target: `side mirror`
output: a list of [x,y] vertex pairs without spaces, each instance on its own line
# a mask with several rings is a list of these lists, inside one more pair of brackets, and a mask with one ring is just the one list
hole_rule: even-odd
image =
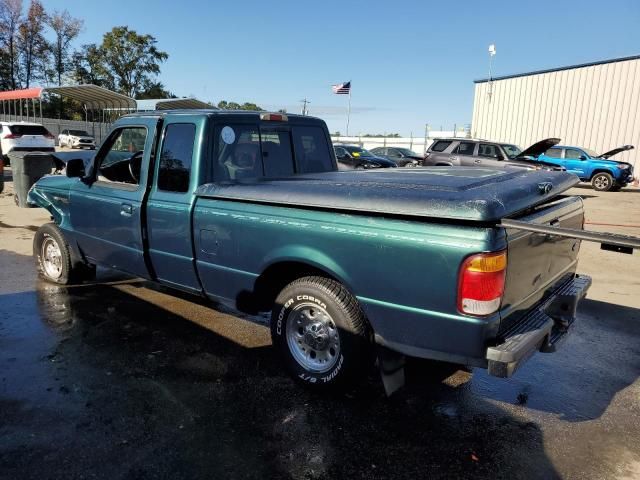
[[501,154],[499,152],[496,156],[496,159],[500,161],[502,161],[506,158]]
[[586,155],[580,155],[579,159],[582,160],[587,160],[587,159]]
[[70,159],[66,164],[66,176],[71,178],[84,177],[85,173],[84,161],[81,159]]

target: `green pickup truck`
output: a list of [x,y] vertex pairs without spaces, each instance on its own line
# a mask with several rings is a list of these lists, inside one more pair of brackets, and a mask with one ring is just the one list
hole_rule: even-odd
[[321,120],[310,117],[259,112],[169,111],[129,115],[120,119],[90,162],[74,158],[66,162],[66,175],[44,177],[29,191],[29,202],[49,210],[54,221],[40,228],[34,238],[34,252],[41,275],[52,283],[65,284],[93,277],[99,264],[250,312],[271,311],[272,342],[295,378],[316,388],[331,387],[363,376],[377,361],[388,391],[403,383],[402,358],[412,356],[486,368],[494,376],[509,377],[534,351],[552,352],[574,323],[578,301],[585,296],[591,279],[575,274],[579,249],[583,222],[582,198],[562,194],[580,180],[566,172],[444,167],[353,172],[338,172],[327,127]]

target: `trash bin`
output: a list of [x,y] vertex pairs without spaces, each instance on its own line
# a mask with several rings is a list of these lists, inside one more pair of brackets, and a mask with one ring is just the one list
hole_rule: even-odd
[[27,201],[27,194],[32,185],[39,179],[45,175],[51,173],[53,166],[53,160],[50,154],[43,152],[10,152],[9,155],[12,168],[14,190],[15,194],[14,198],[17,206],[24,208],[29,208]]

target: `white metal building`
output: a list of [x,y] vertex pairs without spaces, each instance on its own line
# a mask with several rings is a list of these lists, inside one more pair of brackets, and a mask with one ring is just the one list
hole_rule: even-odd
[[560,137],[564,145],[580,146],[602,153],[620,145],[633,144],[637,149],[617,155],[616,160],[627,161],[635,165],[635,160],[640,154],[640,55],[559,68],[479,80],[475,80],[475,93],[472,124],[472,136],[482,138],[513,143],[525,147],[543,138]]

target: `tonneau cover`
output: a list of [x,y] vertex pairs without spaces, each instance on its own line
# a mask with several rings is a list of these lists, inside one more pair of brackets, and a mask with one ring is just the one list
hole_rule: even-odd
[[196,192],[198,196],[220,199],[284,205],[294,207],[317,208],[365,213],[426,217],[467,221],[492,222],[508,217],[533,205],[544,202],[566,190],[579,182],[578,177],[567,172],[506,170],[454,167],[433,167],[413,169],[384,169],[372,171],[349,171],[299,175],[284,178],[228,183],[214,183],[202,185]]

